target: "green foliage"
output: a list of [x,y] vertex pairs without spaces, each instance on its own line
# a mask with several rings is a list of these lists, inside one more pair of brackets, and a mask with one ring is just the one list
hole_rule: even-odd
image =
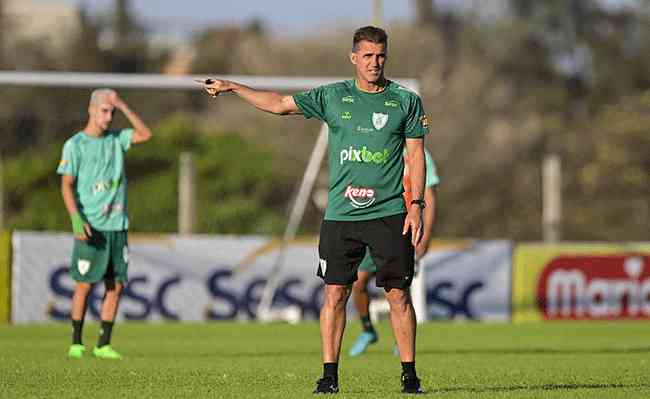
[[[650,124],[650,91],[643,95],[633,96],[622,99],[619,104],[608,107],[593,121],[586,121],[576,125],[569,131],[564,140],[566,144],[565,181],[565,194],[572,200],[567,202],[565,227],[568,234],[581,236],[587,239],[611,241],[636,240],[647,238],[650,230],[650,150],[650,136],[647,132],[647,128]],[[591,139],[585,140],[585,135]]]
[[[163,121],[154,131],[154,137],[150,142],[133,147],[127,155],[127,176],[129,183],[129,206],[132,230],[147,232],[177,232],[178,182],[178,159],[181,152],[190,150],[194,155],[196,170],[196,192],[198,215],[198,233],[277,234],[283,230],[285,213],[293,182],[291,177],[279,172],[277,155],[234,132],[203,131],[195,122],[197,118],[190,115],[176,114]],[[60,196],[59,178],[55,172],[60,154],[60,148],[46,147],[5,160],[5,182],[8,210],[8,227],[12,229],[47,230],[69,230],[69,221]]]
[[265,32],[261,21],[257,20],[253,20],[245,26],[241,27],[226,27],[212,28],[202,31],[195,35],[193,43],[198,55],[193,61],[191,67],[192,72],[198,74],[233,74],[250,73],[247,71],[243,71],[239,67],[236,71],[234,66],[241,67],[245,67],[246,62],[238,62],[247,57],[242,51],[244,44],[251,40],[256,40],[263,39]]
[[[419,24],[391,24],[388,77],[419,77],[425,107],[433,127],[426,144],[437,161],[442,180],[439,187],[435,237],[541,239],[541,161],[547,152],[559,152],[563,161],[563,240],[647,240],[650,229],[650,196],[648,192],[647,95],[642,94],[650,89],[650,30],[646,29],[650,2],[643,2],[639,10],[619,8],[602,9],[595,0],[559,1],[509,0],[515,17],[483,21],[459,12],[452,26],[423,26]],[[232,95],[211,102],[198,90],[192,92],[128,89],[119,92],[146,121],[166,120],[156,131],[154,142],[133,150],[127,159],[131,184],[131,211],[134,229],[145,231],[176,231],[178,153],[186,150],[196,153],[199,210],[198,223],[200,232],[274,232],[281,226],[289,194],[302,172],[296,165],[305,165],[315,138],[316,123],[298,118],[273,118],[244,104]],[[4,88],[0,110],[0,152],[12,159],[31,159],[20,164],[24,170],[6,171],[26,181],[6,189],[10,226],[66,226],[65,215],[35,217],[39,201],[26,199],[26,195],[56,192],[59,183],[43,177],[37,166],[59,151],[62,140],[85,123],[88,89]],[[214,26],[198,32],[191,43],[196,54],[190,72],[301,76],[350,76],[353,70],[346,55],[353,26],[303,37],[270,38],[254,20],[248,27]],[[113,17],[95,20],[80,10],[81,33],[61,55],[38,41],[15,44],[6,60],[6,68],[41,70],[47,69],[161,71],[164,54],[155,60],[145,34],[123,0]],[[590,50],[579,84],[557,65],[561,57],[585,46]],[[98,46],[97,37],[110,28],[129,38],[107,48]],[[322,214],[310,203],[302,225],[315,232]],[[195,113],[196,119],[170,115],[179,110]],[[212,125],[217,132],[206,132],[196,124]],[[418,1],[411,5],[430,8],[432,2]],[[325,188],[325,171],[319,177],[319,188]],[[53,159],[46,168],[49,174],[57,161]],[[116,125],[126,123],[118,112]],[[442,24],[442,14],[433,12]]]

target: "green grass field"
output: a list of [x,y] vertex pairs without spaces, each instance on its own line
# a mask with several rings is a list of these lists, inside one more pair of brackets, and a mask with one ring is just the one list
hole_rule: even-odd
[[[80,361],[68,360],[65,355],[69,341],[69,325],[15,326],[0,326],[0,398],[280,398],[285,399],[310,397],[315,381],[321,373],[320,343],[317,323],[307,323],[296,326],[273,324],[214,323],[210,324],[116,324],[113,344],[126,358],[119,362],[100,361],[88,356]],[[650,398],[650,323],[625,323],[561,323],[516,325],[506,324],[475,324],[429,323],[419,328],[417,368],[429,397],[448,398]],[[403,397],[399,392],[400,361],[392,353],[392,342],[387,322],[379,325],[380,341],[363,356],[353,359],[343,355],[340,362],[341,397],[368,398]],[[87,348],[95,344],[98,324],[89,322],[84,335]],[[347,329],[343,350],[348,349],[360,328],[354,323]]]

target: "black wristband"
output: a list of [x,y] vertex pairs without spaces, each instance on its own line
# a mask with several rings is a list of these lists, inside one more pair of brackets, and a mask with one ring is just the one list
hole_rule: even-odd
[[419,205],[421,209],[427,208],[426,207],[426,202],[422,199],[416,199],[411,201],[410,205],[414,205],[415,204]]

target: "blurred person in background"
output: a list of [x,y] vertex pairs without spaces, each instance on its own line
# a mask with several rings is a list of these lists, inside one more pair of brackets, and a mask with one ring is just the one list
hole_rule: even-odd
[[[72,329],[72,344],[69,348],[68,357],[75,359],[81,359],[86,351],[82,341],[82,332],[88,296],[93,284],[103,280],[105,284],[105,292],[101,309],[101,326],[99,339],[92,352],[95,357],[103,359],[120,359],[121,355],[112,348],[110,344],[113,327],[123,287],[127,280],[128,258],[128,245],[127,182],[124,163],[124,155],[132,145],[148,141],[151,137],[151,131],[136,113],[111,89],[99,89],[92,92],[88,111],[89,117],[86,127],[65,142],[57,173],[61,175],[61,189],[64,202],[71,219],[74,238],[74,244],[70,272],[75,284],[71,310]],[[133,127],[117,130],[109,129],[115,109],[121,110]]]
[[[378,341],[378,335],[372,323],[369,312],[370,297],[367,289],[369,281],[375,276],[378,269],[368,249],[358,269],[357,278],[352,287],[353,303],[361,321],[363,331],[350,349],[349,355],[355,357],[365,352],[368,346]],[[422,239],[415,249],[415,259],[416,265],[427,252],[431,236],[432,227],[435,221],[435,210],[436,204],[435,191],[439,181],[436,166],[429,152],[425,148],[426,175],[424,197],[426,204],[423,220],[423,235]],[[410,193],[410,175],[408,171],[408,158],[405,153],[404,194],[405,202],[410,203],[412,199]]]
[[[376,284],[384,289],[390,306],[391,321],[402,364],[401,385],[404,393],[422,393],[415,365],[416,320],[409,290],[414,274],[414,253],[422,238],[422,211],[424,207],[425,160],[423,140],[429,129],[421,100],[415,93],[385,78],[384,69],[387,58],[387,36],[385,30],[368,25],[355,31],[349,59],[355,68],[355,78],[319,87],[294,95],[288,95],[253,89],[232,81],[213,79],[201,81],[208,94],[215,97],[224,92],[232,92],[250,104],[264,111],[281,115],[300,114],[307,118],[314,117],[328,124],[330,180],[327,208],[320,231],[318,276],[325,281],[324,300],[320,315],[320,324],[322,344],[323,376],[317,382],[314,394],[339,392],[338,363],[346,319],[345,309],[360,264],[368,247],[377,265]],[[406,205],[403,197],[404,149],[409,158],[412,201]]]

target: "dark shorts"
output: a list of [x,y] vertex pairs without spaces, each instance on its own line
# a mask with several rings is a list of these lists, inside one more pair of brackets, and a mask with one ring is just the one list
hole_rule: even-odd
[[357,270],[368,248],[373,260],[377,267],[376,280],[376,285],[385,289],[394,288],[405,289],[409,287],[412,281],[414,273],[414,248],[411,243],[411,234],[402,235],[402,231],[406,214],[400,214],[364,221],[334,221],[324,220],[320,231],[319,254],[320,258],[317,275],[324,279],[326,284],[339,285],[351,285],[357,278]]
[[126,231],[97,231],[93,229],[91,237],[86,242],[75,239],[74,242],[72,261],[70,267],[70,274],[74,281],[89,283],[95,283],[102,280],[122,282],[123,283],[127,281],[128,262],[128,235]]

